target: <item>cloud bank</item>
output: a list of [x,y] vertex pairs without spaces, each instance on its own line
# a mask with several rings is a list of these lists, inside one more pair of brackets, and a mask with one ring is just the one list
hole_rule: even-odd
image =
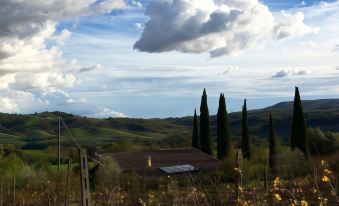
[[[53,96],[55,91],[73,87],[81,83],[77,76],[78,73],[92,70],[101,67],[100,65],[81,65],[75,60],[65,60],[62,56],[61,48],[67,39],[71,36],[71,32],[66,29],[58,32],[57,27],[59,22],[65,20],[75,20],[80,17],[92,15],[109,13],[114,9],[120,9],[125,7],[123,0],[105,0],[101,1],[93,0],[78,0],[74,1],[64,0],[51,0],[47,1],[43,0],[1,0],[0,13],[0,103],[8,108],[18,112],[24,112],[32,105],[36,107],[43,106],[48,106],[53,102],[49,100]],[[59,97],[66,103],[70,97],[64,95]]]
[[172,51],[178,51],[188,53],[195,53],[210,52],[212,57],[236,54],[248,48],[254,47],[265,42],[278,40],[297,35],[302,35],[316,31],[303,23],[304,15],[300,12],[293,14],[282,12],[278,14],[272,14],[267,7],[257,0],[160,0],[158,1],[152,0],[149,4],[144,14],[150,18],[146,25],[140,38],[134,45],[134,49],[141,51],[153,53]]

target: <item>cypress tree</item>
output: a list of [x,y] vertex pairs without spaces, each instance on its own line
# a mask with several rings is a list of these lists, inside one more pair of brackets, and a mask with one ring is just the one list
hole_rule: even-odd
[[247,105],[246,100],[245,98],[242,112],[242,151],[244,158],[249,159],[251,158],[250,138],[248,124],[248,120]]
[[220,94],[219,105],[217,116],[217,155],[218,159],[222,159],[228,155],[231,149],[231,135],[229,125],[228,117],[225,98],[223,94]]
[[199,143],[198,128],[198,122],[197,117],[196,110],[195,108],[194,115],[193,126],[192,141],[192,147],[193,147],[197,149],[199,149]]
[[293,151],[296,147],[300,149],[304,154],[307,159],[309,155],[308,141],[307,132],[307,127],[304,115],[302,104],[298,87],[295,87],[294,109],[291,135],[291,147]]
[[212,148],[211,133],[210,128],[209,113],[207,101],[207,97],[206,90],[204,89],[201,101],[200,112],[200,150],[210,155],[212,154]]
[[276,167],[275,156],[277,152],[276,149],[277,144],[276,139],[275,132],[273,126],[273,120],[272,113],[270,113],[269,128],[269,168],[273,171],[274,171]]

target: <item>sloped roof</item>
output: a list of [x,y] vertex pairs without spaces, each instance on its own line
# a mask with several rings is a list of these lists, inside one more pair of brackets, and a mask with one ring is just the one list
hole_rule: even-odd
[[[188,147],[190,148],[165,149],[156,151],[138,152],[126,152],[118,153],[102,154],[99,156],[108,157],[112,157],[119,165],[122,171],[131,171],[136,173],[142,177],[150,177],[148,178],[166,176],[169,175],[159,169],[161,167],[166,167],[182,165],[191,165],[203,172],[214,171],[222,166],[221,162],[213,157],[194,148]],[[151,157],[152,166],[150,168],[148,165],[148,157]],[[190,175],[188,174],[180,174],[183,175]]]

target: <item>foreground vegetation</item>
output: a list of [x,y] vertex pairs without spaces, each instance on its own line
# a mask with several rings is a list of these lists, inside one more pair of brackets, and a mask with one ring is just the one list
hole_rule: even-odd
[[[329,99],[322,101],[324,105],[320,105],[318,100],[307,106],[305,117],[301,104],[300,97],[297,98],[299,109],[294,111],[294,116],[299,115],[297,119],[293,118],[293,125],[303,124],[293,129],[294,140],[291,151],[290,142],[286,136],[286,125],[292,124],[292,116],[287,112],[290,107],[285,104],[280,104],[268,109],[247,112],[246,100],[241,114],[231,114],[227,116],[226,103],[223,94],[220,98],[218,114],[210,119],[207,104],[207,97],[204,91],[199,124],[197,115],[192,118],[182,118],[161,120],[157,119],[148,120],[136,119],[91,119],[58,112],[27,115],[0,114],[0,179],[0,206],[7,205],[62,205],[65,201],[72,205],[80,205],[80,183],[78,159],[78,149],[74,146],[75,141],[88,150],[92,204],[97,205],[298,205],[302,206],[313,205],[338,205],[339,138],[336,118],[339,113]],[[183,177],[170,176],[158,179],[146,179],[131,173],[122,173],[117,164],[111,159],[96,159],[96,153],[119,152],[141,150],[155,150],[161,148],[186,147],[191,145],[219,158],[223,163],[223,168],[212,173],[187,174]],[[61,171],[57,166],[57,121],[60,115],[67,126],[61,128]],[[240,165],[236,153],[241,147],[244,159]],[[319,127],[312,127],[319,121],[332,122],[324,126],[324,122],[319,122]],[[73,161],[68,171],[66,163],[69,159]],[[304,137],[303,141],[295,142],[300,136]],[[187,124],[194,122],[192,139],[192,126]],[[311,123],[311,127],[306,127],[306,121]],[[322,109],[309,112],[311,108]],[[320,115],[328,112],[332,113],[327,116]],[[270,114],[272,110],[274,114],[274,120]]]
[[[91,173],[91,188],[93,205],[273,205],[338,205],[338,183],[335,165],[338,165],[337,153],[321,157],[313,157],[306,161],[302,152],[298,150],[292,151],[287,147],[281,147],[282,151],[278,157],[279,163],[276,171],[267,170],[267,147],[257,147],[253,152],[253,157],[250,161],[244,160],[242,166],[242,170],[236,167],[234,151],[228,159],[224,159],[224,165],[222,169],[213,173],[192,175],[188,173],[183,177],[166,177],[159,179],[144,179],[130,173],[121,173],[115,162],[109,159],[101,161],[104,167],[97,167],[96,173]],[[0,156],[2,197],[3,205],[13,205],[14,201],[18,205],[61,205],[65,199],[66,177],[66,167],[59,172],[51,167],[44,168],[37,165],[28,165],[19,158],[14,151]],[[80,205],[80,181],[77,162],[72,167],[69,186],[68,200],[70,205]],[[242,183],[239,182],[239,175],[242,175]],[[92,168],[96,166],[92,164]]]

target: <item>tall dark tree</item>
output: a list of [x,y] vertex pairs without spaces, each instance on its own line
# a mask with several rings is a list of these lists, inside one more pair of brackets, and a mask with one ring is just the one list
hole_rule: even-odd
[[222,159],[227,156],[230,152],[231,148],[231,134],[229,126],[228,116],[226,107],[226,103],[225,99],[224,94],[220,94],[219,105],[217,116],[217,155],[218,159]]
[[307,127],[304,115],[302,104],[298,87],[295,88],[294,109],[293,118],[291,136],[291,147],[293,151],[296,147],[300,149],[304,154],[307,159],[309,155],[308,141],[307,132]]
[[198,122],[197,117],[196,110],[195,108],[194,114],[193,125],[192,140],[192,147],[197,148],[195,149],[199,149],[199,141],[198,126]]
[[277,153],[277,145],[275,133],[273,124],[273,120],[272,113],[270,113],[269,128],[269,168],[273,171],[275,170],[276,166],[275,157]]
[[242,151],[244,158],[249,159],[251,158],[251,146],[249,130],[248,125],[248,121],[247,104],[246,100],[245,98],[242,112]]
[[200,112],[200,150],[204,152],[211,155],[212,153],[212,144],[210,126],[209,113],[207,101],[207,97],[206,90],[204,89],[201,101]]

